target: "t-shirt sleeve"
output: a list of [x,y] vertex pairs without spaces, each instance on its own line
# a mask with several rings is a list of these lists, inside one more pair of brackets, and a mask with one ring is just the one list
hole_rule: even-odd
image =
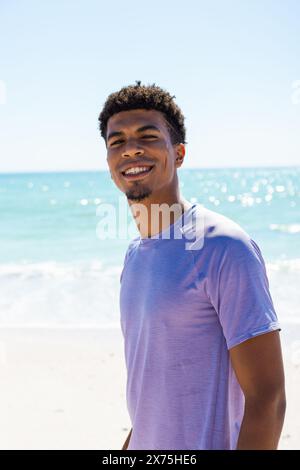
[[217,259],[212,260],[213,269],[211,271],[208,282],[208,291],[210,299],[219,317],[228,349],[246,340],[261,334],[276,330],[281,330],[270,293],[268,280],[264,261],[258,245],[249,236],[249,239],[239,238],[226,240]]

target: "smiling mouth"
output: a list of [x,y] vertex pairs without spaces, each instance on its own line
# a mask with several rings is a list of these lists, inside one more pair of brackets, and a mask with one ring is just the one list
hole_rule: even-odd
[[124,178],[128,180],[135,180],[140,179],[145,177],[153,171],[154,166],[150,166],[152,167],[146,168],[148,169],[137,173],[131,173],[125,174],[125,172],[121,172]]

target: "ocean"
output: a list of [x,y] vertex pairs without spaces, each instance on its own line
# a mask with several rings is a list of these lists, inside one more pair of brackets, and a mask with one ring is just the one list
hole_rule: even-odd
[[[98,234],[99,208],[104,203],[116,206],[121,199],[126,206],[126,199],[114,185],[108,171],[80,172],[0,174],[0,326],[6,326],[103,327],[119,327],[119,279],[127,246],[131,238],[139,235],[134,223],[129,237],[101,239]],[[271,294],[280,322],[291,325],[300,324],[299,290],[300,280],[300,167],[278,168],[183,169],[179,170],[180,193],[191,202],[198,202],[208,208],[231,218],[242,226],[259,245],[266,262]]]

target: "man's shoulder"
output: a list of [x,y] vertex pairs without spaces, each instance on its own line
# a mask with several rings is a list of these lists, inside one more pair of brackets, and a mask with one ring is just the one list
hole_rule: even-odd
[[210,273],[217,274],[220,268],[224,268],[224,272],[233,267],[233,270],[240,273],[252,270],[253,274],[258,269],[264,268],[264,259],[259,246],[247,232],[237,223],[228,217],[205,208],[201,207],[197,216],[202,213],[203,227],[204,238],[199,250],[194,252],[195,258],[203,265],[203,258],[207,264]]
[[136,238],[130,240],[126,250],[125,256],[124,263],[125,264],[132,253],[139,244],[140,237],[136,237]]
[[198,204],[195,211],[196,219],[201,219],[205,235],[209,238],[219,237],[222,236],[226,237],[233,238],[241,236],[248,236],[247,232],[235,221],[229,217],[222,214],[214,211],[207,208],[203,205]]
[[138,237],[131,239],[128,245],[127,250],[129,252],[130,252],[135,249],[135,248],[139,246],[140,242],[140,238],[138,235]]
[[257,248],[257,246],[245,229],[232,219],[222,214],[206,208],[205,206],[198,204],[195,211],[195,222],[197,222],[197,230],[199,235],[203,237],[203,245],[214,250],[220,249],[224,253],[225,250],[253,250],[253,243]]

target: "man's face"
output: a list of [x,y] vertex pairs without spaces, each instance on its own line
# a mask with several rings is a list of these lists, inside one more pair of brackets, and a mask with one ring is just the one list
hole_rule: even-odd
[[[162,113],[155,110],[136,109],[128,111],[123,111],[114,115],[108,120],[106,141],[107,149],[107,160],[111,176],[118,188],[125,193],[129,201],[139,202],[151,197],[162,202],[166,201],[168,195],[176,190],[177,182],[176,168],[181,166],[184,156],[185,149],[183,144],[172,145],[167,124]],[[145,173],[125,174],[124,172],[137,167],[147,167]]]

